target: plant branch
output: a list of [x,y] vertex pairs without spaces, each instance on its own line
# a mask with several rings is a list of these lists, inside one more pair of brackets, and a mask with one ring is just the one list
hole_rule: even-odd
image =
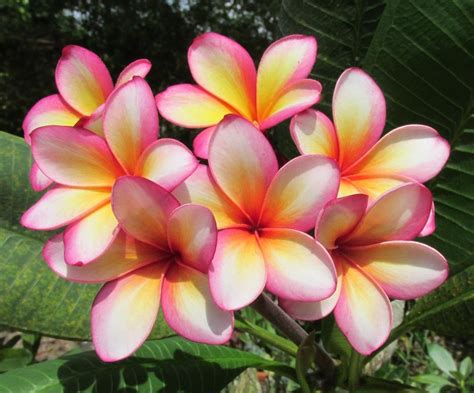
[[235,328],[240,331],[248,333],[258,338],[264,342],[292,356],[296,356],[298,348],[293,342],[275,334],[269,332],[265,329],[258,326],[248,321],[241,319],[235,319]]
[[[287,314],[265,294],[262,294],[251,306],[260,314],[271,323],[287,337],[297,345],[300,346],[308,335],[308,333],[294,320]],[[323,348],[316,344],[315,362],[318,367],[323,372],[327,379],[332,379],[335,371],[335,366],[332,359]]]

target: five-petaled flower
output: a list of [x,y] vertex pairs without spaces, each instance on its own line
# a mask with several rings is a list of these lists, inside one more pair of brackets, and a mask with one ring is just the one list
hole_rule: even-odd
[[[106,66],[96,54],[82,47],[74,45],[69,45],[64,48],[60,59],[57,65],[55,75],[56,84],[59,94],[55,94],[42,98],[32,107],[24,119],[23,126],[25,140],[30,144],[31,140],[30,134],[37,128],[50,125],[69,126],[79,125],[96,133],[103,136],[102,119],[104,103],[113,90],[131,80],[134,76],[145,77],[151,68],[151,63],[146,59],[139,59],[129,64],[120,74],[114,86],[111,76]],[[43,173],[34,162],[30,174],[31,187],[36,191],[41,191],[52,184],[52,180]]]
[[195,39],[188,51],[188,61],[192,76],[198,85],[181,84],[170,87],[155,98],[161,115],[171,122],[187,128],[208,128],[199,134],[194,141],[194,150],[196,155],[207,159],[209,142],[217,124],[228,114],[237,114],[247,119],[262,131],[272,127],[295,114],[310,107],[319,101],[321,89],[320,83],[307,78],[316,60],[317,44],[313,36],[291,35],[274,42],[265,52],[256,71],[254,63],[248,52],[236,42],[224,36],[214,33],[205,33]]
[[338,199],[327,205],[318,218],[315,230],[315,237],[331,252],[338,274],[338,283],[336,291],[331,297],[321,302],[297,302],[285,299],[280,299],[280,304],[295,318],[306,320],[314,320],[322,318],[333,310],[337,324],[355,349],[366,356],[379,348],[386,340],[392,327],[392,311],[389,298],[409,300],[423,296],[443,283],[447,277],[448,267],[445,258],[434,249],[424,244],[412,241],[424,226],[430,212],[432,200],[430,191],[419,183],[407,183],[387,192],[381,196],[368,208],[368,195],[356,194]]
[[[321,154],[333,158],[338,162],[341,172],[341,182],[339,197],[360,193],[368,195],[371,201],[387,191],[408,182],[426,182],[438,174],[447,161],[450,150],[449,144],[431,127],[415,124],[398,127],[379,140],[385,125],[386,111],[385,99],[381,90],[369,75],[357,68],[352,68],[343,72],[336,84],[332,106],[334,124],[322,112],[310,110],[300,113],[293,118],[290,127],[292,137],[301,154]],[[426,236],[435,230],[434,207],[421,234]]]
[[170,191],[195,170],[198,164],[191,151],[178,141],[171,139],[156,140],[158,133],[158,116],[153,94],[147,83],[141,77],[136,77],[120,87],[108,98],[103,115],[104,138],[86,129],[63,126],[48,126],[37,128],[31,135],[33,157],[41,170],[57,184],[23,215],[21,222],[26,227],[37,230],[49,230],[67,226],[64,233],[65,259],[69,264],[87,264],[102,254],[115,239],[119,231],[119,225],[112,211],[110,203],[112,186],[118,178],[127,174],[141,176],[154,181]]
[[215,252],[217,237],[216,224],[211,212],[205,207],[190,204],[182,205],[166,190],[149,180],[140,177],[124,176],[114,184],[112,200],[113,209],[124,231],[120,235],[120,244],[108,250],[97,260],[84,266],[69,266],[64,260],[64,245],[59,234],[47,243],[43,254],[48,264],[55,272],[69,280],[90,283],[106,282],[94,300],[91,313],[92,336],[96,351],[103,361],[116,361],[131,355],[148,337],[154,325],[161,304],[165,320],[178,334],[190,340],[212,344],[222,344],[229,340],[233,330],[233,313],[219,308],[213,301],[210,293],[207,275],[208,266]]
[[219,229],[217,249],[209,270],[210,285],[213,296],[218,305],[224,309],[231,310],[242,308],[256,299],[265,288],[276,295],[296,300],[321,300],[334,293],[336,280],[334,266],[325,248],[304,232],[313,227],[319,210],[336,195],[339,184],[339,173],[336,163],[330,158],[313,155],[299,157],[289,162],[279,170],[275,153],[264,135],[248,121],[235,115],[228,115],[217,127],[209,146],[209,168],[201,166],[175,190],[175,194],[182,203],[195,203],[208,207],[214,214]]

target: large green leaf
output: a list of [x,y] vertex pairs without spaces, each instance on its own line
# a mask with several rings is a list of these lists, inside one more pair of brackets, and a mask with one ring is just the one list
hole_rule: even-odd
[[[38,332],[44,335],[81,340],[86,340],[90,338],[89,312],[92,301],[98,289],[98,285],[87,285],[71,283],[59,278],[48,269],[41,256],[42,245],[48,237],[48,233],[27,230],[19,225],[21,215],[39,196],[30,189],[28,181],[28,174],[31,163],[29,148],[21,138],[0,132],[0,302],[0,325],[31,332]],[[153,334],[154,338],[171,334],[165,323],[159,322]]]
[[0,376],[0,391],[20,393],[59,392],[150,392],[184,392],[188,393],[199,392],[218,392],[244,370],[249,367],[261,368],[278,372],[285,375],[293,375],[290,368],[274,361],[264,359],[256,355],[224,346],[215,346],[193,343],[177,337],[171,337],[160,340],[147,342],[129,359],[116,363],[102,363],[93,351],[64,356],[60,358],[8,372]]
[[[473,122],[474,80],[472,73],[474,69],[474,4],[472,0],[435,1],[392,0],[384,7],[378,2],[357,1],[283,0],[280,24],[283,34],[310,33],[317,37],[320,49],[313,75],[321,80],[326,94],[322,109],[326,111],[333,88],[334,81],[344,68],[360,64],[373,76],[384,92],[387,102],[387,131],[398,126],[411,123],[427,124],[437,129],[452,145],[452,154],[446,167],[438,177],[429,184],[433,192],[437,211],[437,231],[424,241],[441,251],[448,259],[452,277],[473,265],[474,237],[474,130]],[[465,310],[474,310],[474,301],[470,295],[459,295],[458,290],[467,292],[469,288],[455,288],[448,282],[436,292],[421,301],[413,311],[418,313],[419,308],[437,310],[438,315],[430,314],[430,318],[415,318],[420,324],[447,334],[469,335],[473,331],[462,327],[474,325],[474,312]],[[473,271],[469,268],[456,285],[465,285],[472,280]],[[446,307],[438,307],[441,300],[447,302]],[[456,322],[462,315],[462,322],[457,329]],[[460,299],[468,302],[461,306]]]

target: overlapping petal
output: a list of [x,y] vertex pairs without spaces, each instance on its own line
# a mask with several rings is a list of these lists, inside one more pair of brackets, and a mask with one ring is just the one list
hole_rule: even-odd
[[110,74],[102,60],[94,53],[84,48],[73,45],[69,45],[64,48],[60,59],[57,65],[55,76],[57,88],[64,99],[70,106],[83,115],[89,116],[104,102],[113,89],[113,83]]
[[156,140],[158,133],[158,114],[153,94],[148,84],[141,77],[134,77],[133,79],[117,89],[113,93],[109,98],[104,109],[103,126],[107,142],[114,155],[128,174],[133,174],[136,166],[141,155],[146,148]]
[[229,115],[218,125],[210,144],[209,155],[209,165],[213,178],[226,195],[254,221],[258,220],[267,188],[278,170],[278,164],[273,149],[263,134],[248,121],[240,117]]
[[83,128],[93,132],[99,136],[104,137],[103,121],[103,117],[105,105],[103,104],[97,108],[90,116],[85,116],[80,119],[75,125],[77,127]]
[[443,283],[447,277],[448,267],[446,260],[438,251],[424,244],[410,241],[392,241],[361,247],[345,248],[344,253],[376,281],[389,297],[399,299],[413,299],[425,295]]
[[197,135],[193,141],[193,150],[195,155],[200,158],[204,159],[208,159],[208,153],[210,141],[215,131],[215,126],[209,127],[202,131]]
[[197,160],[189,149],[182,143],[174,139],[164,138],[156,141],[149,146],[142,154],[135,170],[135,174],[149,179],[170,191],[180,184],[190,175],[194,172],[199,164]]
[[34,161],[30,170],[29,177],[29,178],[32,189],[37,192],[43,191],[53,183],[53,181],[49,178],[39,169],[38,165],[37,165]]
[[205,274],[207,273],[209,264],[214,256],[217,240],[217,230],[215,220],[210,210],[202,206],[189,204],[181,206],[174,210],[168,222],[168,238],[170,249],[175,253],[179,254],[181,262],[194,268]]
[[79,220],[69,225],[64,232],[65,254],[65,259],[68,264],[77,265],[87,264],[94,260],[104,253],[111,244],[119,232],[118,222],[113,213],[110,202],[101,207]]
[[[339,185],[340,174],[335,161],[325,157],[314,155],[305,155],[293,159],[280,169],[268,188],[264,201],[259,223],[260,227],[268,227],[291,228],[306,231],[313,227],[320,209],[327,203],[336,197]],[[254,190],[245,186],[245,190]]]
[[71,126],[75,125],[80,118],[81,115],[68,106],[58,94],[54,94],[43,98],[36,103],[28,112],[23,122],[22,127],[24,131],[24,136],[27,143],[31,143],[30,134],[37,128],[49,125],[56,125]]
[[218,123],[226,114],[237,113],[229,105],[197,86],[189,84],[180,84],[169,87],[156,96],[156,102],[161,115],[168,120],[183,127],[200,128],[212,126]]
[[194,80],[204,89],[228,104],[240,114],[249,119],[255,118],[256,86],[256,73],[254,63],[247,51],[235,41],[222,35],[210,32],[202,34],[194,40],[188,51],[188,63]]
[[96,297],[93,304],[91,317],[92,337],[95,349],[101,360],[109,362],[117,361],[129,356],[146,340],[154,325],[159,310],[161,290],[164,275],[168,265],[167,263],[156,263],[136,270],[123,277],[105,284]]
[[84,129],[61,126],[48,126],[37,129],[31,136],[33,157],[43,173],[54,181],[64,185],[82,187],[111,187],[115,180],[124,173],[112,155],[105,141],[94,133]]
[[336,133],[334,126],[329,118],[321,112],[310,109],[298,114],[292,118],[290,125],[290,130],[292,138],[298,149],[301,154],[319,154],[338,160],[338,143]]
[[138,59],[127,65],[118,76],[115,87],[118,87],[126,83],[131,80],[136,76],[138,77],[145,78],[148,74],[152,66],[151,62],[147,59]]
[[210,344],[223,344],[230,339],[233,329],[233,313],[219,308],[214,302],[210,293],[208,280],[205,274],[186,266],[179,264],[175,264],[168,270],[163,284],[162,307],[165,319],[172,329],[182,336],[190,340]]
[[90,263],[83,266],[74,266],[66,263],[64,256],[64,249],[63,234],[56,235],[48,241],[43,249],[43,256],[51,270],[60,276],[70,281],[84,283],[101,283],[113,280],[144,266],[156,262],[167,262],[169,259],[169,254],[163,252],[156,248],[145,243],[140,242],[121,231],[103,254]]
[[263,130],[270,128],[281,122],[319,102],[322,89],[321,84],[317,81],[309,79],[301,79],[290,83],[282,90],[267,111],[262,114],[263,118],[259,120],[260,129]]
[[367,195],[357,194],[346,197],[340,198],[329,203],[320,214],[317,220],[315,230],[315,238],[329,250],[337,248],[337,240],[352,231],[358,223],[366,211],[368,200]]
[[225,310],[235,310],[243,307],[251,303],[260,295],[264,288],[266,280],[266,272],[264,259],[256,238],[254,234],[246,230],[234,229],[227,229],[219,232],[217,246],[214,258],[211,263],[209,270],[209,278],[211,291],[214,299],[218,306]]
[[364,355],[369,355],[381,346],[386,340],[390,332],[392,325],[392,312],[390,302],[386,295],[379,285],[359,268],[341,256],[336,256],[336,263],[340,265],[342,272],[342,282],[340,296],[334,311],[336,322],[351,344],[357,351]]
[[404,184],[413,182],[411,179],[400,176],[386,177],[374,177],[353,175],[355,176],[348,176],[344,177],[340,187],[339,196],[351,195],[355,193],[359,193],[367,195],[370,201],[372,202],[383,194]]
[[110,189],[82,189],[66,187],[56,187],[46,193],[40,200],[24,213],[21,219],[21,224],[28,228],[38,230],[49,230],[58,228],[66,225],[90,213],[100,206],[106,204],[110,199]]
[[353,231],[341,240],[341,244],[350,245],[366,245],[378,243],[391,240],[410,240],[416,237],[423,228],[429,216],[432,204],[432,199],[430,191],[425,187],[418,183],[408,183],[384,194],[374,202],[367,212]]
[[257,99],[258,117],[260,121],[266,118],[271,111],[271,108],[275,106],[275,100],[281,99],[282,92],[288,85],[297,80],[306,78],[309,74],[316,59],[317,45],[315,37],[299,35],[290,35],[275,42],[266,49],[259,64],[257,78]]
[[437,175],[445,164],[449,156],[450,148],[446,140],[439,135],[435,130],[430,127],[422,125],[407,125],[396,129],[387,134],[379,141],[355,164],[347,170],[347,176],[352,173],[365,176],[379,177],[388,176],[403,176],[421,182],[425,182]]
[[385,124],[386,112],[385,100],[382,92],[370,76],[360,69],[356,68],[350,68],[341,75],[337,82],[333,97],[333,116],[339,143],[339,163],[343,171],[357,160],[377,142],[383,130]]
[[149,180],[140,177],[130,176],[125,176],[117,180],[113,188],[112,195],[112,201],[113,211],[122,228],[130,235],[139,240],[155,246],[164,250],[168,250],[167,229],[168,220],[174,210],[179,206],[179,202],[168,192],[163,188]]
[[188,203],[198,204],[209,208],[212,212],[216,220],[219,229],[232,227],[244,223],[247,219],[240,209],[220,190],[213,180],[208,167],[204,165],[199,165],[197,169],[182,183],[173,191],[173,195],[183,204]]
[[323,246],[308,235],[302,232],[289,229],[265,229],[259,232],[259,242],[265,261],[267,269],[267,281],[266,288],[275,295],[287,299],[303,301],[317,301],[328,298],[334,293],[336,286],[336,275],[334,265],[330,256]]

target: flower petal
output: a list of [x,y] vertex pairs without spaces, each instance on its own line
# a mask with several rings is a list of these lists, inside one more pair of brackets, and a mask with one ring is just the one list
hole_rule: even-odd
[[420,182],[425,182],[437,175],[441,170],[449,157],[450,149],[448,142],[443,138],[431,127],[420,125],[407,125],[396,129],[390,132],[374,145],[360,160],[347,170],[348,175],[353,174],[377,177],[390,176],[404,176]]
[[292,138],[298,149],[301,154],[319,154],[338,160],[338,145],[336,133],[334,126],[329,118],[321,112],[309,109],[294,116],[290,124],[290,130]]
[[368,245],[390,240],[410,240],[416,237],[423,228],[429,216],[432,204],[432,199],[430,191],[425,187],[418,183],[408,183],[384,194],[373,203],[354,230],[342,239],[339,243],[353,246],[358,245]]
[[108,249],[100,256],[90,263],[83,266],[74,266],[67,264],[64,258],[64,243],[62,234],[56,235],[49,240],[45,245],[43,249],[43,256],[51,270],[68,281],[84,283],[101,283],[115,279],[124,275],[132,271],[156,261],[165,261],[169,259],[169,254],[165,253],[154,247],[138,241],[122,232],[121,230]]
[[275,295],[287,299],[303,301],[318,301],[327,298],[333,294],[336,288],[336,273],[331,257],[321,244],[308,235],[302,232],[288,229],[266,229],[259,232],[259,242],[265,261],[267,269],[267,281],[266,288]]
[[115,180],[124,173],[112,155],[105,141],[94,133],[85,129],[61,126],[49,126],[37,129],[32,135],[32,151],[34,159],[41,170],[47,177],[58,183],[69,186],[86,187],[111,187]]
[[236,42],[219,34],[209,32],[201,35],[194,40],[188,51],[188,63],[194,80],[203,88],[228,104],[236,110],[243,116],[249,119],[255,118],[255,103],[256,73],[254,64],[252,59],[246,50]]
[[242,308],[251,303],[261,294],[265,286],[266,278],[266,272],[264,259],[255,235],[248,231],[236,229],[229,229],[218,232],[218,238],[216,252],[209,269],[209,279],[211,291],[214,299],[218,306],[225,310],[234,310]]
[[418,237],[423,237],[431,235],[435,230],[436,228],[436,224],[435,209],[434,202],[432,202],[432,205],[430,213],[428,219],[420,233],[419,232]]
[[342,272],[342,285],[339,300],[334,310],[334,316],[339,327],[356,351],[364,355],[369,355],[381,346],[387,339],[392,326],[392,312],[390,302],[383,290],[367,275],[360,268],[339,256],[337,259],[341,266]]
[[136,76],[143,78],[147,76],[152,66],[151,62],[147,59],[138,59],[129,64],[123,69],[118,78],[116,82],[115,88],[116,88],[130,81]]
[[110,199],[111,189],[83,189],[64,187],[57,187],[50,190],[37,202],[22,215],[21,224],[29,229],[42,230],[46,230],[57,229],[85,216],[95,210],[100,206],[106,204]]
[[158,114],[153,94],[150,87],[145,80],[139,77],[135,77],[131,80],[114,91],[107,101],[104,111],[103,120],[103,126],[106,140],[116,158],[121,164],[128,174],[133,174],[138,161],[144,150],[155,141],[158,135]]
[[168,192],[165,189],[149,180],[140,177],[128,176],[124,176],[118,180],[114,186],[112,194],[112,204],[114,213],[121,226],[128,234],[141,241],[155,246],[164,250],[168,250],[167,229],[168,220],[174,210],[179,206],[179,202]]
[[334,293],[329,298],[315,302],[303,302],[280,298],[278,302],[281,307],[292,317],[296,319],[308,321],[318,320],[323,318],[330,314],[334,309],[339,299],[342,283],[342,276],[341,269],[337,269],[337,264],[336,269],[338,273],[337,285]]
[[274,151],[265,136],[248,121],[238,116],[229,115],[217,126],[209,147],[209,165],[213,178],[225,194],[254,221],[258,220],[267,188],[278,170],[278,164]]
[[208,267],[214,255],[217,241],[217,230],[215,220],[210,210],[202,206],[188,204],[179,207],[172,213],[168,223],[168,238],[170,249],[179,254],[181,262],[207,274]]
[[264,130],[272,127],[298,113],[307,109],[318,102],[319,102],[322,89],[321,84],[317,81],[309,79],[301,79],[288,84],[275,98],[272,105],[268,109],[267,111],[262,113],[262,118],[259,117],[260,129]]
[[[297,157],[286,164],[281,168],[271,183],[264,200],[259,227],[270,227],[289,228],[307,231],[314,226],[318,213],[324,205],[336,197],[339,186],[339,170],[335,161],[326,157],[315,155],[307,155]],[[254,189],[245,187],[243,191],[247,191]]]
[[282,90],[286,88],[290,83],[307,77],[312,69],[316,59],[317,45],[315,38],[311,36],[297,35],[291,35],[282,38],[275,42],[266,49],[259,64],[257,76],[257,98],[258,116],[260,120],[266,118],[265,114],[270,111],[270,107],[274,105],[275,97],[280,96]]
[[104,138],[103,121],[103,116],[105,105],[103,104],[97,108],[90,116],[84,116],[77,122],[75,126],[89,130],[101,137]]
[[43,191],[53,183],[53,181],[49,178],[39,169],[38,165],[34,162],[33,163],[29,174],[29,178],[32,189],[37,192]]
[[394,177],[378,177],[356,176],[348,176],[343,178],[346,183],[346,187],[344,188],[341,183],[339,194],[351,195],[355,193],[359,193],[367,195],[369,197],[369,201],[373,202],[375,200],[385,193],[407,183],[412,183],[413,181],[408,178],[400,177],[402,176]]
[[31,144],[30,134],[37,128],[49,125],[56,125],[71,126],[75,125],[80,118],[82,116],[67,105],[57,93],[43,98],[36,103],[28,112],[23,122],[22,127],[24,131],[24,137],[28,144]]
[[183,265],[176,264],[170,268],[165,277],[163,285],[162,308],[165,319],[172,329],[182,336],[192,341],[209,344],[223,344],[230,340],[233,330],[233,313],[220,309],[214,302],[210,292],[207,275]]
[[344,253],[379,284],[390,298],[407,300],[417,298],[425,295],[441,285],[446,279],[448,275],[448,266],[445,258],[436,250],[424,244],[410,241],[393,241],[362,247],[345,248]]
[[385,124],[386,110],[385,100],[382,92],[373,79],[361,69],[355,68],[350,68],[341,75],[337,82],[333,97],[333,117],[339,142],[339,164],[343,170],[356,161],[377,142],[383,130]]
[[168,266],[168,263],[155,263],[137,270],[125,276],[104,285],[95,298],[92,308],[91,320],[92,330],[92,337],[95,349],[101,360],[108,362],[117,361],[127,357],[140,347],[149,335],[156,321],[160,303],[161,290],[164,274]]
[[113,83],[110,74],[102,60],[94,53],[84,48],[74,45],[70,45],[63,48],[62,55],[57,65],[55,74],[56,84],[61,95],[68,104],[83,115],[87,116],[93,113],[97,107],[104,103],[106,99],[113,89]]
[[193,141],[193,150],[195,155],[200,158],[208,160],[208,156],[209,144],[215,130],[215,127],[209,127],[202,131],[197,135]]
[[64,232],[65,254],[65,259],[68,264],[75,265],[81,265],[89,263],[97,258],[105,252],[114,240],[119,231],[118,223],[112,211],[110,203],[106,204],[88,215],[68,226]]
[[212,179],[209,168],[204,165],[199,165],[197,169],[182,183],[173,191],[173,195],[183,204],[187,203],[191,203],[204,206],[211,210],[216,220],[218,229],[232,227],[246,222],[246,218],[242,212],[235,205],[218,187]]
[[225,115],[237,112],[224,102],[210,94],[198,86],[187,84],[180,84],[169,87],[156,96],[156,103],[161,115],[169,121],[180,126],[190,128],[202,128],[212,126],[222,120]]
[[169,191],[173,190],[177,186],[182,183],[185,179],[195,171],[199,163],[190,150],[183,144],[175,139],[165,138],[156,141],[149,146],[142,154],[135,170],[135,174],[139,175],[153,181]]
[[346,197],[340,198],[329,203],[320,214],[316,222],[315,233],[315,238],[329,250],[337,248],[337,240],[352,231],[358,223],[366,211],[368,203],[368,199],[366,195],[356,194]]

